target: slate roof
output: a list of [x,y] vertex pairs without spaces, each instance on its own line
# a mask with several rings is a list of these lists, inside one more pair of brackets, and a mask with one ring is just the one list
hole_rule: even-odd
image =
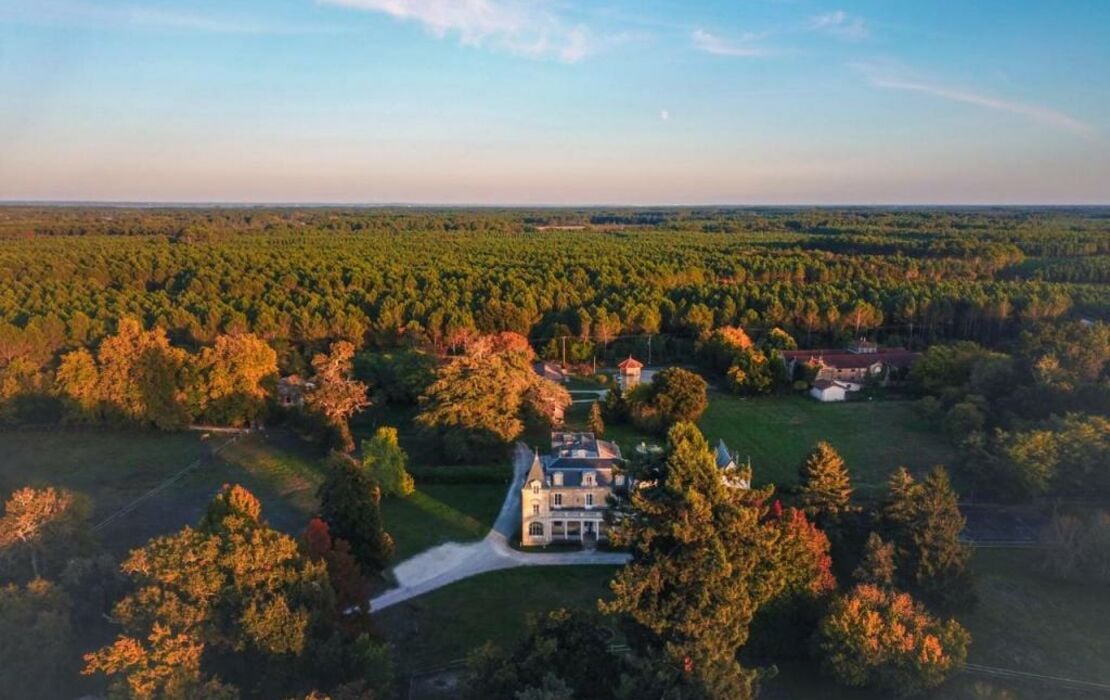
[[563,481],[561,486],[568,487],[578,487],[582,486],[584,475],[589,472],[594,474],[595,484],[601,487],[611,486],[613,482],[612,467],[605,467],[600,469],[580,468],[570,468],[548,467],[547,471],[548,477],[547,485],[554,485],[554,473],[558,472],[562,474]]
[[735,461],[723,439],[719,439],[716,449],[716,463],[718,468],[723,469],[735,464]]

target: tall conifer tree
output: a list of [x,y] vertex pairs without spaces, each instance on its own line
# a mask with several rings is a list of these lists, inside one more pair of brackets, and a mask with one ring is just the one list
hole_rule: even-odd
[[851,509],[850,502],[852,491],[849,475],[843,459],[829,443],[821,440],[807,457],[800,468],[801,486],[801,502],[806,513],[820,522],[835,518]]

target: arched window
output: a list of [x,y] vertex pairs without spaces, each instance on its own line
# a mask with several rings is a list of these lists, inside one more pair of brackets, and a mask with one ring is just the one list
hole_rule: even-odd
[[529,527],[529,535],[536,537],[542,537],[544,533],[544,528],[542,523],[538,522],[532,522]]

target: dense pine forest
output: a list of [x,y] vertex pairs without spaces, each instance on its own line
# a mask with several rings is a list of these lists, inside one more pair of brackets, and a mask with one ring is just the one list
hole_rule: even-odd
[[512,330],[530,338],[539,350],[552,338],[574,336],[579,359],[606,349],[620,336],[662,334],[657,351],[683,353],[682,340],[718,326],[741,325],[752,331],[782,326],[805,346],[865,333],[913,346],[938,340],[965,339],[991,344],[1014,338],[1023,324],[1062,318],[1104,318],[1110,308],[1110,214],[1103,210],[684,210],[608,211],[249,209],[4,208],[0,212],[0,360],[10,382],[11,364],[47,370],[60,351],[100,343],[124,316],[165,329],[175,344],[196,347],[212,343],[218,334],[251,331],[275,345],[287,368],[303,367],[310,352],[337,338],[373,348],[416,342],[442,351],[474,334]]

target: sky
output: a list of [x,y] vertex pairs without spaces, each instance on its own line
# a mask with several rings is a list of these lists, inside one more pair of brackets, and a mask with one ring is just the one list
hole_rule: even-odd
[[0,201],[242,202],[604,205],[735,204],[1109,204],[1110,189],[1110,0],[156,0],[0,0]]

